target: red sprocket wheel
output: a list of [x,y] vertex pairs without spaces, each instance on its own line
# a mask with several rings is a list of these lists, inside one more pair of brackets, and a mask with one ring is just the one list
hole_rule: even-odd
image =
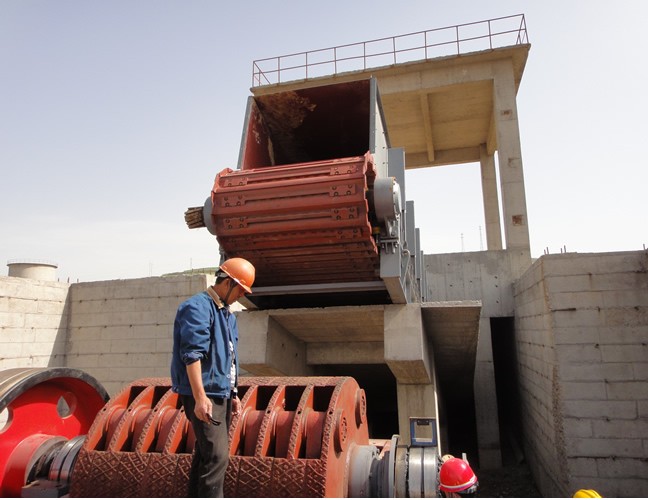
[[70,440],[87,433],[98,412],[109,398],[107,392],[99,382],[85,372],[67,368],[19,368],[0,371],[0,414],[5,422],[0,431],[0,497],[20,496],[22,487],[40,470],[49,468],[57,452]]

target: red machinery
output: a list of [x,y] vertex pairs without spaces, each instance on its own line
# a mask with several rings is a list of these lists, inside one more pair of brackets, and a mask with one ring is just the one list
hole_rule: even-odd
[[211,198],[214,216],[213,221],[220,245],[225,253],[231,255],[242,253],[257,266],[256,286],[269,286],[358,281],[375,281],[380,278],[376,270],[379,263],[379,254],[369,217],[369,210],[366,194],[373,187],[376,173],[371,154],[362,156],[276,167],[259,168],[234,171],[227,168],[217,175]]
[[[0,491],[3,496],[61,496],[68,493],[74,497],[186,497],[194,437],[177,395],[170,391],[170,379],[144,379],[133,382],[103,406],[106,391],[92,378],[79,370],[61,369],[4,370],[0,372],[0,412],[7,410],[9,418],[0,432]],[[435,446],[403,446],[397,436],[386,442],[369,441],[364,392],[351,377],[308,377],[304,378],[243,378],[238,388],[244,410],[230,425],[230,462],[226,475],[225,495],[229,497],[350,497],[437,496],[437,451]],[[67,403],[65,411],[60,410],[62,401]]]
[[259,95],[249,98],[238,168],[222,170],[217,176],[210,196],[203,207],[188,208],[185,218],[189,228],[206,227],[217,237],[223,257],[244,257],[255,265],[258,274],[249,306],[263,308],[417,302],[421,300],[424,287],[418,238],[414,223],[413,202],[405,204],[401,192],[405,183],[403,151],[390,148],[375,79],[370,79]]
[[6,422],[0,422],[0,496],[20,496],[22,486],[42,476],[56,484],[67,482],[72,465],[82,443],[82,436],[87,433],[97,413],[109,398],[105,390],[93,377],[79,371],[65,368],[41,369],[19,369],[0,370],[0,414]]

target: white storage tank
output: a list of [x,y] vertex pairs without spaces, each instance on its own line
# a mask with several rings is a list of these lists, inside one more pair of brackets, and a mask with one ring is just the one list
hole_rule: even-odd
[[21,260],[11,260],[7,262],[8,270],[8,276],[13,277],[27,278],[44,281],[56,281],[56,270],[59,265],[50,261],[33,259],[29,260],[23,259]]

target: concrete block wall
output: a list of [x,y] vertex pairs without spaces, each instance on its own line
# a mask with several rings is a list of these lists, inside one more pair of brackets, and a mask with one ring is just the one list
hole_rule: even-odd
[[66,352],[66,366],[83,370],[91,374],[102,383],[110,395],[114,395],[125,385],[139,378],[152,377],[168,377],[172,348],[173,323],[178,305],[192,295],[204,290],[213,283],[213,278],[206,275],[183,275],[179,276],[83,283],[73,285],[70,290],[69,307],[68,341]]
[[606,497],[648,497],[648,251],[595,254],[567,254],[542,256],[515,286],[517,352],[520,376],[519,381],[523,406],[525,451],[538,487],[544,496],[558,497],[570,496],[579,488],[593,488]]
[[515,285],[516,315],[515,324],[520,397],[522,405],[521,412],[525,442],[524,444],[526,459],[530,466],[537,486],[544,496],[559,497],[567,488],[563,471],[566,466],[564,447],[564,437],[557,409],[560,403],[556,361],[554,332],[551,326],[551,318],[547,303],[543,269],[544,260],[542,258],[535,262]]
[[0,370],[10,368],[60,366],[64,365],[67,325],[69,310],[67,299],[70,284],[48,281],[2,276],[0,280]]

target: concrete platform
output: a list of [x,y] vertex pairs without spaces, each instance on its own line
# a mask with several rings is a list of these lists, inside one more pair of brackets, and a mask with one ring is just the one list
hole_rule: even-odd
[[[461,301],[398,305],[344,306],[340,307],[241,311],[238,315],[240,338],[240,363],[242,368],[255,375],[293,376],[320,375],[334,375],[351,370],[360,383],[369,387],[384,387],[377,391],[382,399],[393,397],[394,391],[385,388],[396,386],[398,404],[394,406],[394,401],[376,401],[376,396],[370,400],[378,407],[397,407],[398,428],[392,431],[409,439],[409,416],[439,417],[438,393],[456,394],[453,388],[472,399],[472,384],[475,368],[481,301]],[[412,391],[419,394],[412,398]]]

